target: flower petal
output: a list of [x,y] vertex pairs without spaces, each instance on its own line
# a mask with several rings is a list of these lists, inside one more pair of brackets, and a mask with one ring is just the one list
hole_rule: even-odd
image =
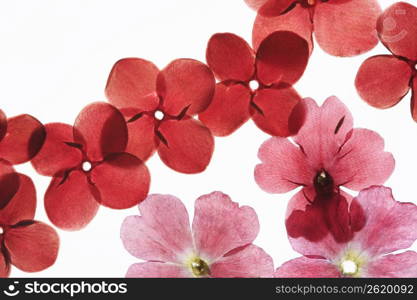
[[285,138],[281,138],[273,137],[263,143],[259,150],[258,156],[262,163],[257,165],[255,171],[255,180],[262,189],[270,193],[284,193],[294,189],[301,185],[310,185],[315,175],[314,170],[309,168],[305,156],[300,149]]
[[45,209],[50,220],[54,225],[64,230],[79,230],[86,226],[93,219],[97,212],[99,204],[96,200],[97,191],[95,191],[93,186],[89,182],[87,176],[81,171],[73,171],[63,177],[54,177],[47,190],[45,196]]
[[157,67],[152,62],[137,58],[124,58],[126,59],[119,60],[113,67],[109,76],[106,88],[106,96],[112,104],[119,108],[137,108],[144,111],[150,111],[156,109],[159,103],[158,97],[146,97],[156,93],[156,82],[159,71]]
[[412,74],[410,66],[404,61],[389,55],[382,55],[369,58],[361,65],[356,77],[355,84],[358,92],[362,99],[372,106],[379,108],[388,108],[397,104],[408,92],[410,88],[409,85],[410,79]]
[[90,180],[98,190],[100,195],[99,202],[105,206],[116,209],[124,209],[132,207],[145,199],[148,194],[150,182],[150,175],[148,169],[142,161],[133,155],[126,153],[118,153],[107,156],[103,162],[92,169]]
[[399,2],[394,4],[382,13],[377,22],[377,29],[379,37],[384,44],[391,52],[397,56],[405,57],[411,60],[417,60],[417,8],[410,4],[403,2]]
[[382,254],[385,254],[410,247],[417,238],[417,205],[410,203],[403,203],[395,201],[392,195],[391,189],[383,187],[375,186],[360,192],[356,199],[363,209],[366,217],[366,224],[363,229],[356,233],[353,242],[357,242],[361,247],[365,251],[372,257]]
[[412,90],[411,107],[411,111],[413,119],[417,122],[417,76],[414,76],[414,78],[412,82]]
[[372,260],[366,267],[365,276],[373,278],[417,278],[417,253],[413,251],[408,251],[398,254],[386,255],[376,259]]
[[23,271],[28,272],[39,272],[49,267],[55,263],[57,257],[59,246],[59,238],[57,232],[49,225],[39,222],[34,221],[27,224],[25,223],[19,224],[7,230],[4,239],[4,244],[8,251],[12,264]]
[[43,145],[45,138],[45,130],[43,125],[35,118],[29,115],[20,115],[7,120],[7,130],[6,134],[0,143],[0,157],[14,164],[18,164],[26,162],[32,159],[36,155]]
[[189,278],[193,276],[187,269],[180,265],[170,264],[158,262],[147,262],[134,264],[128,269],[126,276],[128,278]]
[[296,1],[294,0],[245,0],[246,4],[256,11],[260,14],[268,17],[277,16],[281,14],[291,7],[291,5]]
[[176,197],[169,195],[161,195],[155,194],[150,196],[138,206],[142,216],[131,216],[126,218],[122,224],[121,233],[121,238],[126,249],[134,256],[144,260],[148,260],[166,262],[176,262],[181,263],[185,256],[193,252],[193,242],[191,233],[188,213],[183,203]]
[[199,114],[199,118],[212,132],[216,136],[226,136],[232,133],[245,123],[250,117],[250,107],[251,95],[249,89],[245,86],[241,84],[236,84],[228,85],[224,83],[218,83],[216,86],[215,94],[211,103],[205,111]]
[[73,127],[69,125],[60,123],[51,123],[45,125],[46,137],[44,144],[38,154],[31,161],[32,165],[39,174],[47,176],[54,176],[54,175],[77,166],[82,162],[82,152],[73,143]]
[[263,249],[251,244],[242,249],[222,257],[210,266],[211,277],[218,278],[237,278],[272,277],[274,270],[272,259]]
[[14,195],[12,199],[8,202],[6,206],[0,210],[0,224],[7,225],[14,225],[21,221],[27,220],[31,220],[35,217],[36,203],[36,192],[34,184],[30,178],[22,174],[18,174],[19,180],[19,186],[17,191]]
[[285,263],[276,270],[274,277],[291,278],[337,278],[341,277],[340,272],[335,265],[324,259],[315,259],[304,257],[300,257],[289,261]]
[[0,141],[2,140],[5,135],[7,131],[7,118],[3,111],[1,109],[0,111]]
[[5,278],[9,277],[10,271],[10,264],[6,259],[3,253],[0,250],[0,278]]
[[160,133],[166,142],[167,143],[161,142],[158,148],[158,152],[161,159],[167,166],[179,172],[190,174],[204,171],[210,162],[214,148],[214,139],[209,129],[200,122],[191,118],[177,121],[177,120],[163,121],[159,128]]
[[96,102],[85,107],[80,113],[75,121],[74,130],[74,141],[83,145],[84,150],[90,160],[95,161],[100,161],[108,154],[122,152],[125,150],[128,140],[128,133],[126,124],[123,116],[116,108],[109,104],[102,102]]
[[218,33],[211,37],[208,43],[206,55],[207,63],[219,80],[231,80],[247,82],[252,78],[255,72],[255,55],[252,49],[248,43],[240,37],[234,34],[228,33]]
[[12,165],[8,162],[0,159],[0,209],[4,208],[15,195],[19,189],[20,182],[18,174],[15,171]]
[[212,99],[215,88],[215,79],[211,70],[204,64],[196,60],[188,59],[176,59],[161,71],[157,79],[157,90],[159,95],[163,100],[163,111],[168,114],[176,116],[180,115],[186,108],[187,115],[193,115],[206,109]]
[[315,36],[318,43],[323,50],[332,55],[345,57],[358,55],[368,51],[375,47],[378,41],[375,31],[377,20],[382,11],[377,1],[373,0],[364,1],[362,0],[352,0],[335,3],[328,3],[324,2],[316,6],[314,17]]
[[270,88],[257,91],[253,99],[253,103],[256,105],[256,109],[253,109],[252,119],[259,128],[270,135],[275,136],[287,137],[295,134],[300,129],[292,127],[291,119],[293,112],[298,103],[302,100],[296,91],[291,87],[287,88]]
[[259,224],[257,216],[255,212],[251,207],[245,206],[239,207],[238,203],[232,202],[230,197],[220,192],[216,192],[199,197],[195,203],[195,212],[192,226],[193,230],[196,249],[203,258],[210,261],[214,261],[223,256],[233,249],[252,243],[259,231]]

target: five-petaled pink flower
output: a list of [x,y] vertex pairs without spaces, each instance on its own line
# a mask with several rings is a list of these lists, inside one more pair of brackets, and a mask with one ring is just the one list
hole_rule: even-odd
[[78,230],[87,225],[95,216],[100,204],[111,208],[122,209],[131,207],[145,199],[148,193],[150,182],[150,176],[147,168],[140,159],[130,153],[124,152],[128,141],[128,131],[123,115],[112,105],[102,102],[96,102],[85,107],[78,116],[74,126],[60,123],[45,124],[46,134],[46,140],[40,152],[31,162],[38,173],[47,176],[54,176],[45,194],[45,208],[49,218],[53,224],[62,229],[69,230]]
[[307,64],[309,56],[308,44],[303,38],[291,32],[274,32],[263,41],[256,53],[252,49],[242,38],[230,33],[221,33],[213,35],[208,44],[206,56],[208,64],[221,82],[217,84],[213,100],[208,109],[199,114],[199,118],[216,136],[225,136],[231,134],[251,117],[257,126],[267,133],[276,136],[288,136],[296,133],[297,128],[289,128],[289,120],[293,109],[299,102],[301,98],[292,86],[303,74]]
[[365,222],[360,218],[356,218],[351,214],[351,227],[359,225],[362,229],[354,233],[351,239],[342,243],[337,242],[330,234],[320,241],[311,242],[303,238],[291,239],[293,249],[305,256],[288,261],[278,268],[275,274],[276,277],[407,277],[417,277],[417,252],[409,251],[394,254],[393,252],[410,247],[417,238],[417,206],[411,203],[402,203],[395,201],[389,188],[374,186],[360,192],[358,197],[354,199],[350,207],[355,204],[362,207]]
[[172,62],[161,71],[151,62],[137,58],[127,58],[119,61],[115,64],[110,74],[106,89],[106,94],[110,102],[120,109],[126,119],[129,131],[129,140],[127,151],[134,154],[143,160],[147,159],[157,150],[162,161],[171,168],[181,173],[198,173],[205,170],[211,159],[214,146],[214,139],[209,129],[204,126],[201,122],[193,118],[194,115],[206,109],[213,97],[215,86],[215,79],[209,68],[202,63],[191,59],[179,59]]
[[134,264],[128,270],[127,277],[272,277],[273,271],[273,263],[271,257],[260,248],[252,244],[259,231],[259,224],[257,216],[253,209],[246,206],[240,207],[226,195],[219,192],[215,192],[210,194],[202,196],[196,200],[194,218],[191,231],[188,214],[185,207],[178,198],[168,195],[151,195],[139,205],[141,216],[132,216],[125,219],[121,231],[121,238],[127,250],[136,257],[148,262]]
[[407,3],[399,2],[388,8],[380,17],[377,25],[377,29],[380,39],[385,46],[391,51],[393,55],[379,55],[368,58],[362,65],[359,70],[356,79],[356,87],[361,97],[369,104],[375,107],[384,109],[394,106],[412,89],[411,110],[413,119],[417,122],[417,8]]
[[295,32],[309,41],[311,50],[313,48],[312,35],[314,30],[316,40],[322,49],[331,55],[344,57],[358,55],[372,49],[376,46],[378,41],[375,31],[376,22],[381,10],[377,0],[246,0],[244,1],[259,12],[254,24],[253,33],[253,43],[256,49],[264,38],[272,32],[279,30],[286,30]]

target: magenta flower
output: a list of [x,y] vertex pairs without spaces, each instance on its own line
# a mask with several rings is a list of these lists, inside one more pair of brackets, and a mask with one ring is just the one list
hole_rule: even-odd
[[[413,277],[417,277],[417,253],[413,251],[407,251],[396,254],[392,253],[410,247],[417,238],[417,206],[411,203],[402,203],[395,201],[389,188],[374,186],[359,193],[358,197],[354,199],[350,205],[350,213],[351,227],[363,227],[355,233],[351,239],[340,244],[330,234],[318,242],[312,242],[302,238],[290,240],[293,248],[305,256],[288,261],[276,270],[275,277]],[[358,218],[352,210],[352,206],[361,206],[365,220]]]
[[131,216],[125,219],[121,231],[121,238],[126,249],[134,256],[148,262],[133,264],[127,272],[127,277],[271,277],[273,273],[273,263],[271,257],[260,248],[252,244],[259,231],[259,224],[257,216],[253,209],[246,206],[240,207],[226,195],[219,192],[216,192],[202,196],[196,200],[194,218],[191,231],[188,214],[185,207],[178,198],[168,195],[151,195],[139,205],[141,216]]

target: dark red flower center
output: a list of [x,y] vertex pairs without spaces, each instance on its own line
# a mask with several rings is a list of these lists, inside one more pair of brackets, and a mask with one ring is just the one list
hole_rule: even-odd
[[321,196],[331,196],[334,190],[334,183],[333,179],[330,174],[325,171],[326,170],[320,170],[316,175],[314,179],[314,186],[317,194]]

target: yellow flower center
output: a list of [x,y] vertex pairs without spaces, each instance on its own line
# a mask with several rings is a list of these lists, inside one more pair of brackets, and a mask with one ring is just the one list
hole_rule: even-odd
[[210,275],[210,269],[208,265],[205,261],[198,257],[195,257],[191,259],[188,264],[192,272],[195,277],[206,277]]

